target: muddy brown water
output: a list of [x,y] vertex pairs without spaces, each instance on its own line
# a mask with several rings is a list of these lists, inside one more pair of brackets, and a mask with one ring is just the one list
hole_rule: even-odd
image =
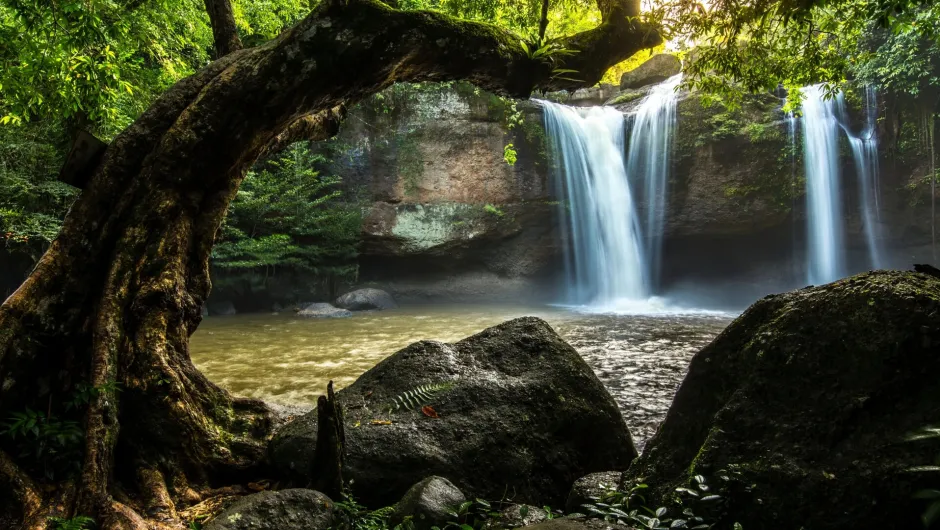
[[597,314],[560,307],[535,307],[496,305],[408,306],[388,311],[359,313],[344,319],[305,319],[288,313],[223,316],[206,318],[191,339],[190,346],[193,362],[213,380],[234,393],[286,405],[312,406],[330,379],[341,389],[387,356],[412,343],[424,339],[453,342],[511,318],[533,315],[544,319],[581,354],[615,398],[639,446],[645,444],[663,418],[692,356],[725,328],[735,315],[715,312],[662,313],[642,315]]

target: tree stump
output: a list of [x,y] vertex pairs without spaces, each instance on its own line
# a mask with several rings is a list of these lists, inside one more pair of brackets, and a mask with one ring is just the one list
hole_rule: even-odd
[[344,489],[342,473],[345,457],[345,438],[342,408],[337,401],[333,389],[333,382],[330,381],[327,388],[327,396],[320,396],[317,403],[318,419],[318,432],[314,460],[312,466],[312,473],[313,481],[310,487],[325,494],[335,500],[340,499]]

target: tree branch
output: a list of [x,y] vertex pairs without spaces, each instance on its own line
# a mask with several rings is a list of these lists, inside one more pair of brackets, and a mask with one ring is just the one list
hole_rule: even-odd
[[232,5],[230,0],[205,0],[206,10],[210,19],[214,39],[215,51],[215,58],[217,59],[229,54],[242,48],[242,44],[237,32]]
[[338,133],[341,122],[345,119],[346,109],[344,105],[339,105],[331,109],[313,114],[304,115],[294,121],[271,141],[267,145],[262,151],[259,158],[276,154],[291,144],[302,140],[313,141],[319,141],[329,139]]

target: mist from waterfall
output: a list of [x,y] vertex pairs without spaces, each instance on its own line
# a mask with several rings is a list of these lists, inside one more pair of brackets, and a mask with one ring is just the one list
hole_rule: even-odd
[[802,123],[806,185],[808,243],[808,280],[810,284],[822,284],[837,280],[846,274],[840,189],[839,142],[838,98],[826,99],[824,85],[813,85],[801,89],[805,98],[802,103]]
[[653,290],[659,286],[665,214],[667,205],[666,196],[669,172],[671,164],[672,140],[676,122],[677,95],[676,89],[681,81],[681,73],[653,87],[631,118],[630,137],[626,170],[634,189],[642,189],[646,211],[643,230],[649,282]]
[[624,164],[624,119],[621,113],[610,107],[576,108],[541,100],[547,135],[550,140],[557,171],[558,196],[562,198],[561,213],[564,239],[568,242],[566,249],[566,264],[568,303],[615,310],[619,306],[647,298],[650,294],[646,259],[634,202]]

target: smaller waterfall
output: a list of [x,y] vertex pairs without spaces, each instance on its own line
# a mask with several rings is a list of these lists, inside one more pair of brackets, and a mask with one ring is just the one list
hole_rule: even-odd
[[814,85],[802,88],[805,98],[802,103],[802,125],[804,145],[804,158],[807,186],[808,240],[808,281],[812,284],[828,283],[845,276],[846,271],[844,254],[841,203],[839,194],[840,184],[839,159],[839,139],[838,102],[836,98],[825,99],[825,91],[822,85]]
[[558,172],[559,196],[563,198],[562,211],[564,234],[569,242],[566,258],[567,282],[570,303],[613,309],[650,297],[641,237],[634,204],[624,165],[624,119],[621,113],[610,107],[575,108],[546,101],[539,101],[543,107],[547,135],[550,140]]
[[[882,267],[882,252],[877,231],[877,225],[880,207],[878,149],[876,132],[877,104],[876,95],[872,87],[868,87],[865,94],[866,100],[866,125],[859,135],[855,136],[846,128],[846,133],[852,150],[858,181],[863,227],[872,267],[877,269]],[[839,98],[839,104],[844,106],[844,99],[840,93]]]
[[633,117],[627,159],[627,174],[636,189],[642,186],[646,213],[643,225],[649,280],[653,288],[658,287],[661,264],[662,244],[666,206],[666,196],[671,157],[671,144],[676,121],[677,96],[676,89],[681,81],[681,73],[653,87],[641,103]]

